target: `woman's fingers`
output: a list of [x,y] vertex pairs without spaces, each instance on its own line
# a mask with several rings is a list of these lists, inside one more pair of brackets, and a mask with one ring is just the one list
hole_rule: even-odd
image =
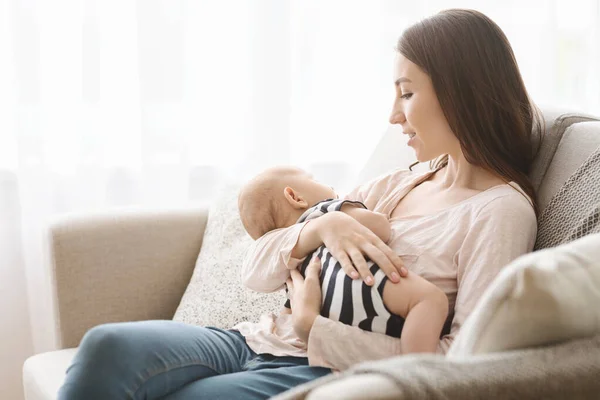
[[288,293],[288,298],[292,299],[294,285],[292,279],[290,278],[289,277],[286,281],[286,286]]
[[293,307],[293,290],[294,286],[292,278],[291,277],[286,280],[286,284],[287,296],[290,302],[290,306]]
[[319,283],[319,278],[321,267],[321,262],[319,258],[315,256],[308,265],[305,271],[305,282],[307,283],[310,281],[312,285],[315,282]]
[[341,265],[345,273],[353,279],[358,279],[360,276],[354,266],[351,259],[350,259],[346,253],[342,252],[340,255],[332,254],[337,260]]
[[295,331],[301,339],[307,342],[312,327],[320,311],[322,294],[319,280],[320,260],[314,256],[307,266],[304,279],[298,270],[290,270],[290,281],[294,290],[291,299],[293,326]]
[[299,271],[295,269],[294,269],[290,271],[290,278],[287,279],[286,284],[289,282],[291,283],[291,288],[288,283],[288,289],[291,290],[293,289],[293,286],[295,282],[300,282],[301,284],[304,280],[304,279]]
[[360,276],[365,283],[370,286],[374,283],[374,280],[367,263],[363,255],[359,249],[353,249],[348,252],[352,261],[354,266],[358,272]]
[[[364,252],[373,262],[379,266],[379,267],[391,281],[395,283],[399,282],[401,276],[406,276],[407,272],[402,263],[399,257],[391,251],[386,253],[385,248],[381,248],[368,243],[363,246]],[[392,260],[399,264],[401,268],[397,268],[395,263],[392,262]],[[387,247],[386,245],[381,247]]]
[[368,286],[374,285],[374,279],[365,258],[370,259],[380,267],[392,282],[398,282],[401,276],[407,276],[407,271],[404,267],[401,259],[376,235],[353,218],[343,213],[330,213],[322,217],[329,217],[329,223],[322,226],[326,227],[321,234],[325,245],[340,264],[345,273],[353,279],[361,278]]
[[[408,274],[408,270],[405,268],[404,263],[400,257],[388,246],[384,243],[380,243],[377,247],[384,253],[387,259],[391,261],[395,269],[402,277],[406,277]],[[390,276],[387,273],[385,274]]]
[[308,314],[316,317],[320,312],[322,295],[320,281],[321,260],[317,257],[314,257],[308,265],[305,271],[305,277],[303,289],[303,294],[304,298],[303,301],[305,310]]

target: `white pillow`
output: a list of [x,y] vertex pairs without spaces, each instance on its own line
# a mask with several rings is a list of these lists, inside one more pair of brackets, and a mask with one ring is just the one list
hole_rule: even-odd
[[176,321],[203,326],[210,326],[227,329],[242,321],[256,322],[263,313],[278,313],[286,300],[284,291],[267,294],[252,291],[241,284],[240,270],[244,254],[252,240],[244,229],[240,219],[237,202],[240,185],[231,185],[224,188],[216,198],[210,209],[202,246],[192,277],[173,318]]
[[522,256],[505,267],[486,291],[472,313],[466,320],[448,353],[448,357],[462,357],[478,354],[539,346],[576,338],[591,336],[600,332],[600,234],[594,234],[555,248],[542,250]]

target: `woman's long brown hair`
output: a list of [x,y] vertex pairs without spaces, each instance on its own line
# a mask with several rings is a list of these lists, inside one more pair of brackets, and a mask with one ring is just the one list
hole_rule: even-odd
[[[534,154],[532,134],[541,134],[543,121],[540,113],[529,97],[508,39],[498,25],[482,13],[472,10],[451,9],[443,11],[416,24],[404,31],[397,44],[397,49],[402,55],[422,69],[431,78],[436,95],[450,127],[458,139],[465,157],[468,162],[500,175],[508,181],[515,181],[531,197],[537,216],[538,208],[533,186],[528,176],[532,163]],[[430,167],[435,170],[448,164],[448,155],[443,155],[430,162]]]

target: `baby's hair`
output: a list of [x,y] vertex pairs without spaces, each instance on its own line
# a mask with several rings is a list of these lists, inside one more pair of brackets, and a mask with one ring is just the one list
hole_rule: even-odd
[[281,207],[280,201],[273,179],[269,180],[262,177],[257,177],[249,182],[242,188],[238,197],[238,206],[241,220],[245,229],[251,237],[255,240],[262,236],[266,233],[277,228],[279,221],[275,220],[280,215]]

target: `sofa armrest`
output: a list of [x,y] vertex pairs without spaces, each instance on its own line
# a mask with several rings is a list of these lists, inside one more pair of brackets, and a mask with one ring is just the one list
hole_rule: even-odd
[[199,253],[208,216],[208,210],[204,208],[166,211],[132,210],[93,215],[65,216],[50,226],[49,234],[52,283],[55,297],[58,329],[59,348],[77,347],[85,332],[92,327],[102,323],[153,319],[171,319],[192,275],[196,259]]
[[587,399],[596,398],[600,392],[600,335],[590,338],[573,340],[568,342],[546,347],[473,356],[462,359],[452,359],[439,355],[407,355],[374,362],[362,363],[336,376],[330,375],[298,387],[274,398],[278,400],[320,400],[334,398],[342,400],[382,400],[387,399],[433,400],[518,399],[528,400],[541,399],[553,400],[566,399]]

